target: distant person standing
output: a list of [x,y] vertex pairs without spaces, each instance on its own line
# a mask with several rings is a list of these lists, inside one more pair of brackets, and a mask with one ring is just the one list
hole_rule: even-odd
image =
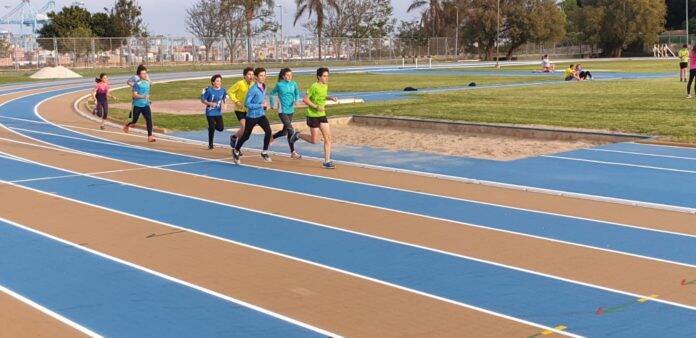
[[224,129],[223,116],[222,116],[228,96],[226,90],[222,86],[222,76],[218,74],[211,77],[211,86],[204,88],[201,94],[201,101],[205,106],[205,113],[208,124],[208,149],[214,149],[214,135],[215,131],[222,132]]
[[[692,98],[691,93],[691,86],[694,81],[695,78],[696,80],[696,46],[695,44],[689,54],[689,79],[687,85],[687,98]],[[695,85],[695,91],[696,89],[696,83]]]
[[148,137],[148,142],[155,142],[156,140],[153,135],[153,128],[150,94],[150,90],[151,88],[149,78],[147,73],[147,69],[143,66],[138,68],[138,76],[139,80],[133,84],[132,92],[133,104],[133,114],[132,121],[125,124],[123,128],[124,133],[128,133],[130,126],[137,124],[140,114],[145,118]]
[[324,169],[334,169],[335,165],[331,159],[331,154],[332,136],[326,113],[325,107],[327,99],[337,101],[337,99],[332,97],[328,97],[329,68],[319,68],[316,73],[317,81],[309,87],[303,101],[308,107],[306,115],[307,117],[307,124],[310,129],[310,135],[302,134],[298,131],[294,133],[291,139],[291,143],[295,143],[297,140],[301,139],[313,144],[318,143],[320,132],[324,141],[324,161],[322,165]]
[[688,76],[688,75],[689,55],[688,45],[684,44],[680,50],[679,49],[678,53],[680,72],[680,82],[687,82]]

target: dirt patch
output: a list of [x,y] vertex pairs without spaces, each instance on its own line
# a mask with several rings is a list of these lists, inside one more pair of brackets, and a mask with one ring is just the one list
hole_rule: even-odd
[[394,150],[419,151],[448,155],[472,157],[499,160],[511,160],[596,146],[600,142],[578,141],[560,141],[527,139],[492,135],[452,133],[437,131],[408,128],[362,126],[352,123],[346,124],[332,124],[332,130],[335,144],[376,147]]

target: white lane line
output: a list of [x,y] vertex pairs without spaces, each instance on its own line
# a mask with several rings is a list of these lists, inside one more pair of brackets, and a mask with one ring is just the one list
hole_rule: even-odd
[[633,142],[627,142],[629,143],[642,146],[659,147],[676,148],[680,149],[684,149],[694,151],[696,151],[696,147],[692,147],[673,145],[653,144],[649,143]]
[[575,161],[593,163],[611,165],[617,166],[634,167],[638,168],[655,170],[675,172],[685,173],[696,174],[696,171],[660,167],[640,165],[623,163],[619,162],[614,162],[594,160],[570,157],[551,155],[541,155],[541,157]]
[[[185,162],[166,165],[150,166],[124,160],[87,153],[60,146],[48,147],[4,138],[0,137],[1,140],[37,147],[43,147],[49,149],[106,159],[146,168],[159,169],[181,174],[248,186],[298,195],[378,209],[393,212],[440,220],[444,219],[395,209],[317,195],[239,181],[192,173],[180,170],[167,170],[167,168],[200,163],[217,162],[231,165],[227,158],[213,159],[202,157],[184,155],[183,156],[202,159],[199,161]],[[442,195],[440,195],[360,182],[338,179],[334,179],[343,182],[368,186],[432,197],[441,198],[480,205],[491,206],[532,213],[599,223],[627,228],[687,237],[696,238],[696,234],[692,234],[633,225],[589,218],[523,208]],[[26,130],[27,132],[46,134],[54,136],[81,140],[87,142],[101,143],[121,147],[121,143],[113,144],[109,142],[92,140],[57,134]],[[498,229],[473,223],[465,223],[473,226],[493,230]],[[12,128],[19,130],[25,130],[20,128]],[[128,144],[122,144],[125,148]],[[148,151],[151,148],[143,148]],[[102,173],[92,173],[97,175]],[[23,137],[32,138],[28,136]]]
[[[0,284],[0,292],[3,292],[25,304],[66,325],[88,336],[93,337],[103,337],[101,335],[49,309],[16,292]],[[12,224],[10,221],[6,223]]]
[[[87,252],[114,262],[122,264],[184,286],[200,291],[207,294],[227,301],[256,311],[313,331],[332,337],[338,337],[339,335],[277,313],[223,294],[217,292],[200,286],[150,269],[145,267],[107,254],[49,234],[1,217],[0,221],[7,223],[19,228],[67,245],[79,250]],[[11,184],[10,182],[0,180],[0,182]]]
[[[560,334],[574,337],[578,336],[543,325],[482,308],[420,291],[359,274],[322,264],[251,245],[188,228],[140,216],[126,212],[78,200],[52,193],[0,180],[0,183],[8,184],[18,188],[88,206],[130,217],[144,221],[162,225],[175,229],[183,230],[194,234],[232,244],[265,253],[314,266],[372,282],[422,296],[452,304],[498,317],[541,328],[553,331]],[[147,269],[147,271],[157,275],[162,275],[161,273]],[[208,290],[218,296],[230,298],[230,297]],[[82,246],[71,244],[81,249],[92,250]],[[133,264],[119,259],[117,260],[127,265]],[[189,286],[189,283],[181,281],[185,285]],[[197,286],[191,284],[192,288]],[[29,228],[27,230],[34,231]],[[329,336],[337,336],[333,334]]]
[[[271,217],[284,219],[350,234],[423,250],[500,267],[579,285],[594,288],[601,290],[640,298],[644,296],[633,293],[553,275],[518,267],[474,257],[401,241],[379,236],[336,227],[316,222],[285,216],[248,208],[179,193],[171,192],[149,187],[139,186],[131,183],[87,175],[29,160],[35,165],[77,174],[86,177],[98,180],[110,182],[126,186],[199,201],[231,208]],[[650,260],[660,261],[696,268],[696,265],[674,262],[636,255],[619,252],[614,252],[621,254],[633,256]],[[696,310],[696,307],[684,304],[663,300],[656,301],[675,306],[692,310]],[[154,222],[165,223],[125,212],[118,212],[122,214]],[[16,186],[43,193],[45,192],[5,181],[6,183]],[[184,227],[174,226],[178,228],[193,232],[199,232]],[[60,196],[55,194],[47,193],[52,195],[70,200],[73,199]],[[0,150],[0,157],[5,157],[5,153]],[[337,271],[345,271],[335,268],[331,268]],[[573,245],[582,246],[574,243],[566,243]],[[83,201],[82,204],[92,205]]]
[[696,161],[696,158],[692,157],[685,157],[679,156],[667,155],[648,153],[639,152],[623,151],[606,149],[598,148],[587,148],[586,150],[601,152],[619,153],[626,154],[654,157],[665,158],[677,159],[690,160]]

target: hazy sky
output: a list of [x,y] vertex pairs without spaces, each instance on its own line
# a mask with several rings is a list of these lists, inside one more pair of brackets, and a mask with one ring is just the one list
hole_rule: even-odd
[[[186,31],[184,21],[186,6],[182,6],[182,3],[191,3],[194,1],[170,0],[139,0],[139,3],[143,9],[143,13],[145,21],[149,26],[150,32],[154,34],[177,35],[189,35]],[[283,6],[283,22],[286,35],[294,35],[303,33],[304,30],[299,21],[297,27],[293,27],[292,22],[296,7],[294,0],[276,0],[276,3]],[[410,19],[414,17],[414,13],[406,14],[406,9],[411,0],[391,0],[395,10],[395,16],[398,20],[405,19]],[[114,0],[84,0],[86,7],[91,11],[98,11],[113,5]],[[2,16],[9,10],[4,7],[9,6],[14,7],[22,1],[20,0],[0,0],[0,16]],[[42,7],[48,0],[31,0],[32,5],[37,8]],[[74,1],[68,0],[56,0],[58,8],[69,5]],[[0,26],[0,30],[5,30],[16,31],[8,26]],[[276,9],[277,16],[280,16],[280,9]]]

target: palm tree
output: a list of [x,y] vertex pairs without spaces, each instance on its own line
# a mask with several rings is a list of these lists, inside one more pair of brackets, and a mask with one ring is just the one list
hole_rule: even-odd
[[274,8],[274,0],[223,0],[224,6],[223,8],[228,10],[234,7],[240,7],[244,10],[246,22],[247,57],[249,62],[251,62],[252,54],[252,23],[257,17],[259,11],[265,6],[268,8]]
[[431,25],[431,33],[433,37],[435,37],[436,31],[436,26],[441,20],[443,5],[444,1],[440,0],[413,0],[410,6],[408,7],[407,12],[409,12],[428,6],[429,16],[424,13],[424,18],[427,18]]
[[325,11],[330,7],[336,10],[340,10],[336,0],[295,0],[297,6],[297,10],[295,15],[294,24],[296,25],[298,20],[306,13],[311,17],[314,13],[316,17],[316,28],[317,32],[319,60],[322,60],[322,34],[324,21],[326,13]]

